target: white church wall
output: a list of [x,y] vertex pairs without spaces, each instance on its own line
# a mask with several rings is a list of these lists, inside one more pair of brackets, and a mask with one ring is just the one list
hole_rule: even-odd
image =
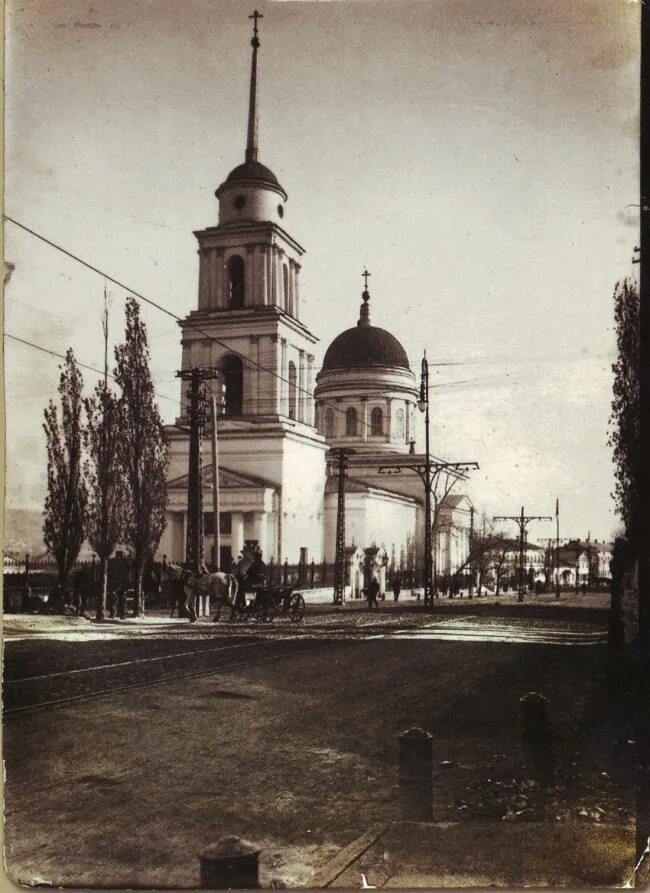
[[325,477],[325,448],[319,444],[312,445],[302,440],[285,438],[283,461],[284,472],[282,486],[282,556],[277,556],[290,562],[298,561],[301,548],[307,547],[309,559],[320,560],[323,554],[324,543],[323,536],[323,493]]
[[[363,549],[373,545],[385,547],[390,560],[394,554],[398,564],[402,554],[407,555],[408,546],[416,531],[418,508],[416,504],[375,493],[346,493],[346,546],[357,545]],[[325,555],[328,562],[334,561],[336,548],[337,493],[328,493],[325,497],[324,519],[325,523]]]

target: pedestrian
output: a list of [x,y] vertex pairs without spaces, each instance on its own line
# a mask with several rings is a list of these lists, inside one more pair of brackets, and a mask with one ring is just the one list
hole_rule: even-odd
[[380,590],[379,582],[374,576],[369,584],[367,591],[368,605],[368,609],[371,610],[374,604],[374,609],[378,609],[377,600]]
[[393,578],[392,585],[392,589],[395,603],[398,601],[401,589],[401,580],[399,574],[395,574]]

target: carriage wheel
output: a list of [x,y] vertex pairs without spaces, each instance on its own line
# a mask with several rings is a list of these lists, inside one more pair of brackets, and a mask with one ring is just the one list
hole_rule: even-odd
[[304,615],[305,607],[304,597],[299,593],[294,593],[290,598],[288,612],[291,621],[296,622],[301,621]]
[[243,622],[247,617],[246,610],[242,608],[239,604],[234,604],[231,611],[230,618],[229,618],[231,622]]
[[264,623],[269,623],[273,621],[275,615],[274,608],[270,601],[265,597],[255,611],[255,619],[259,620]]

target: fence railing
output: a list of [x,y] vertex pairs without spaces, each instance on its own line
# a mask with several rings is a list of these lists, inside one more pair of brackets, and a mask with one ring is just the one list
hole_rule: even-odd
[[[292,585],[306,589],[334,587],[335,567],[334,562],[320,561],[290,563],[286,561],[279,563],[272,560],[267,565],[266,579],[268,585]],[[32,560],[28,555],[23,558],[5,557],[3,565],[4,588],[28,585],[33,588],[52,588],[58,580],[58,567],[54,561],[46,559]],[[71,569],[67,585],[73,586],[77,577],[81,574],[85,583],[98,583],[100,578],[100,565],[97,559],[75,562]],[[422,574],[418,570],[387,567],[387,585],[393,574],[399,571],[402,588],[415,588],[421,585]]]

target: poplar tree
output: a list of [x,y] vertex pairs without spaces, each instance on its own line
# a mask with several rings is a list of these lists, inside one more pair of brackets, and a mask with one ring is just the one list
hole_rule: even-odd
[[99,558],[101,587],[96,616],[98,620],[105,620],[108,588],[108,561],[123,535],[127,492],[120,448],[123,431],[123,408],[117,396],[109,390],[105,380],[97,384],[93,396],[84,400],[87,419],[85,438],[88,456],[85,467],[88,487],[87,522],[87,538]]
[[82,408],[83,379],[71,347],[66,354],[59,381],[60,410],[51,400],[45,410],[43,427],[46,438],[47,462],[47,492],[44,507],[43,536],[46,547],[57,563],[59,585],[65,589],[70,571],[78,556],[84,540],[87,491],[83,475],[82,462],[83,435]]
[[136,615],[144,615],[143,573],[146,562],[153,559],[165,526],[165,512],[167,500],[166,475],[169,460],[167,441],[158,407],[154,398],[154,389],[149,367],[149,352],[146,326],[140,317],[139,303],[132,296],[126,303],[126,326],[124,343],[115,348],[115,378],[121,389],[122,433],[119,443],[119,453],[127,490],[125,505],[124,540],[132,552],[136,598]]
[[627,278],[616,284],[614,292],[614,311],[618,352],[617,361],[611,366],[614,374],[612,409],[610,420],[609,444],[612,448],[616,483],[613,495],[617,509],[625,525],[627,537],[634,541],[638,533],[638,509],[641,478],[640,389],[640,309],[638,285],[635,280]]

